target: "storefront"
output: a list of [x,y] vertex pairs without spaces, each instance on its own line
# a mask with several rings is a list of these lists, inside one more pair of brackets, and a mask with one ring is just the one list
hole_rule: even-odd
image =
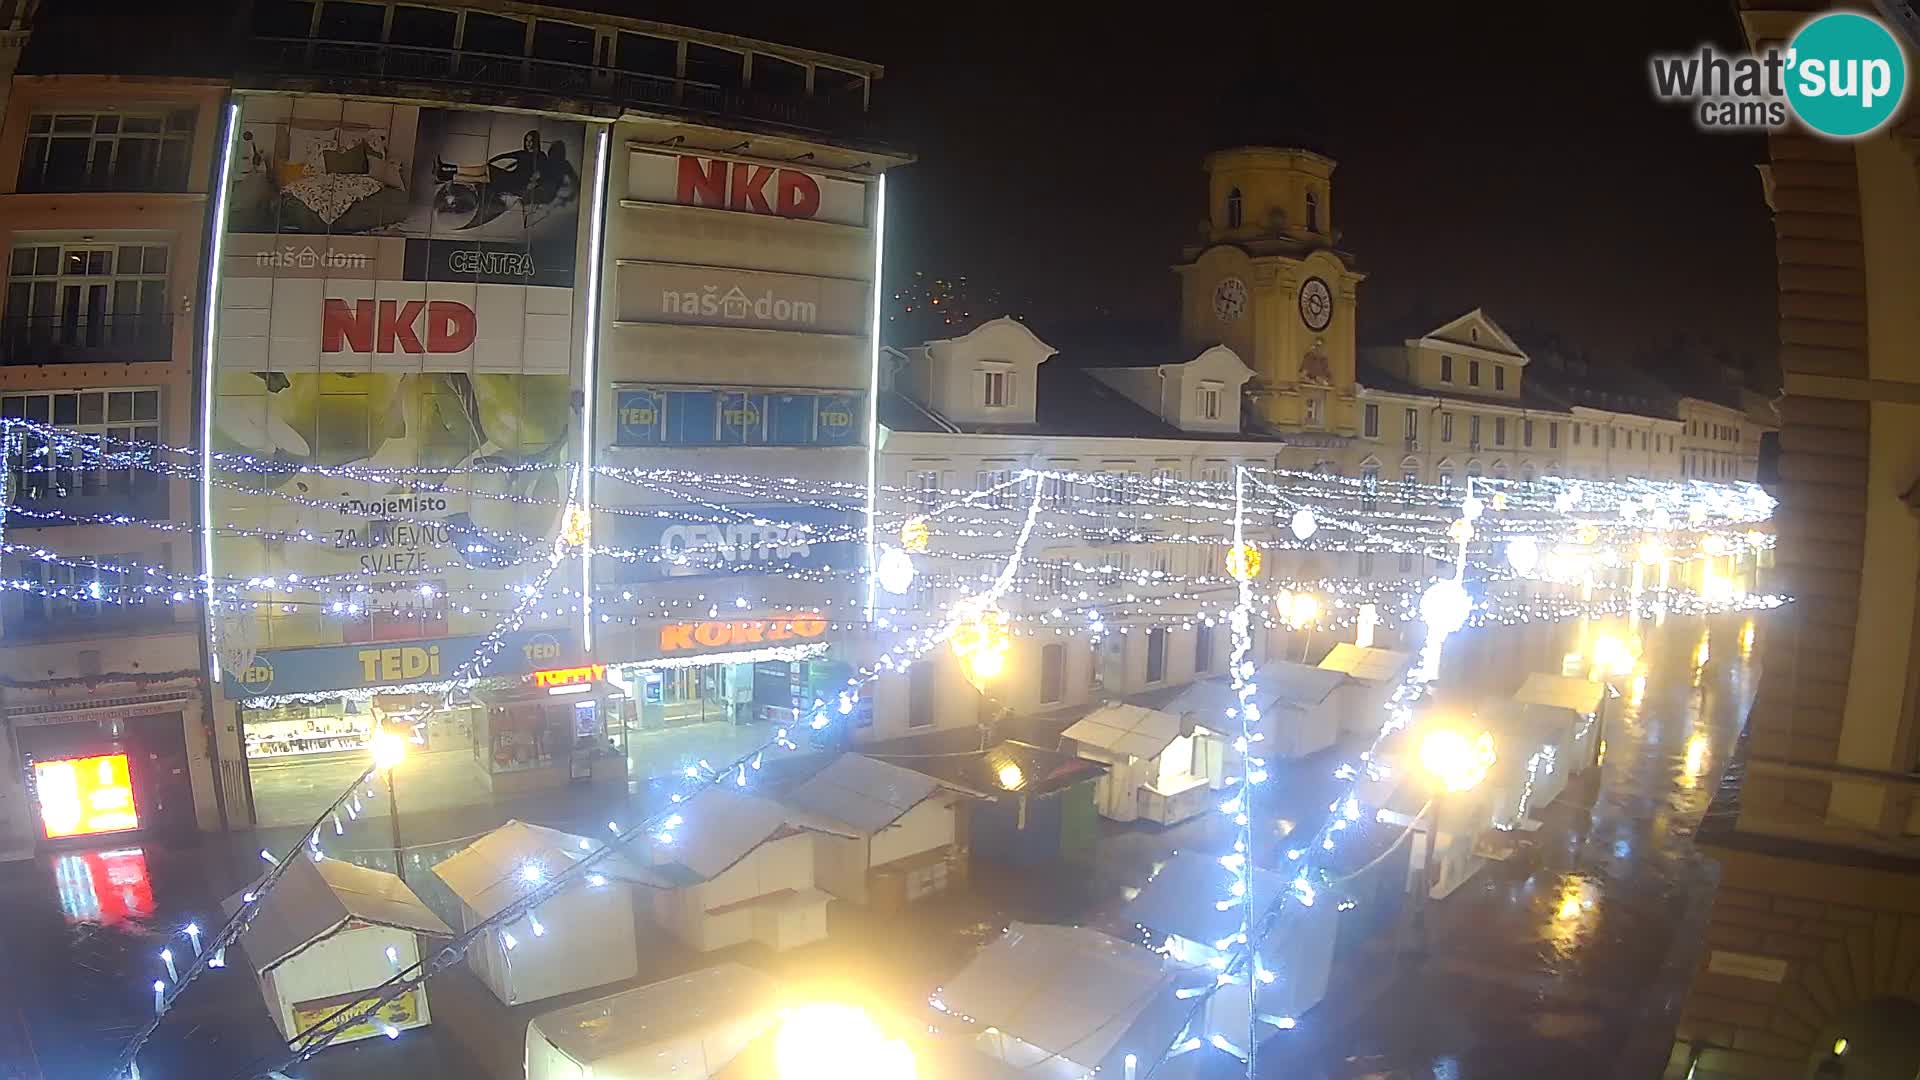
[[84,705],[50,704],[8,709],[6,720],[19,756],[35,843],[90,842],[102,837],[182,835],[196,830],[195,812],[182,719],[196,708],[190,696],[177,693],[123,698]]
[[[396,777],[408,809],[449,809],[485,801],[494,793],[568,781],[572,736],[549,735],[542,719],[547,711],[570,711],[552,730],[573,726],[570,709],[505,708],[518,695],[540,694],[542,701],[562,702],[531,683],[536,673],[581,660],[571,629],[508,634],[492,661],[479,668],[485,677],[462,689],[452,680],[473,670],[487,638],[479,634],[423,640],[260,651],[245,670],[224,672],[225,695],[236,704],[254,820],[259,825],[301,824],[310,820],[367,766],[373,733],[384,723],[411,723],[413,744]],[[501,774],[526,774],[502,784],[495,783]]]
[[699,760],[721,761],[745,752],[810,712],[814,700],[836,702],[852,668],[838,654],[843,646],[829,640],[830,623],[815,615],[800,615],[785,619],[710,620],[660,623],[638,639],[637,650],[656,655],[607,667],[607,679],[632,702],[626,748],[629,772],[635,779],[670,775]]
[[497,679],[475,689],[473,757],[494,793],[510,793],[590,780],[624,779],[627,769],[626,745],[631,718],[630,698],[606,681],[606,665],[587,664],[565,668],[541,669],[520,680]]

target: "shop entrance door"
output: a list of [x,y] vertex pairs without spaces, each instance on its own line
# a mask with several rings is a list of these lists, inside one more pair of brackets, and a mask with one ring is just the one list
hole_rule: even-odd
[[167,837],[192,835],[196,826],[194,802],[181,714],[136,717],[126,722],[130,779],[149,834]]

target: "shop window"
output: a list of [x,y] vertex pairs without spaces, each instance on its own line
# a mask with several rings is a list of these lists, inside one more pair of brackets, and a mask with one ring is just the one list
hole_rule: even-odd
[[1148,631],[1146,642],[1147,647],[1146,666],[1146,682],[1151,684],[1163,682],[1166,676],[1167,642],[1168,631],[1163,628],[1153,628]]
[[1215,626],[1203,623],[1195,627],[1195,652],[1194,669],[1197,675],[1213,671],[1213,660],[1215,648]]
[[37,113],[30,117],[17,186],[20,192],[120,191],[127,192],[181,191],[185,189],[196,114],[192,108],[97,113]]
[[1041,649],[1041,670],[1039,700],[1043,704],[1058,704],[1064,699],[1065,673],[1065,650],[1062,644],[1048,644]]

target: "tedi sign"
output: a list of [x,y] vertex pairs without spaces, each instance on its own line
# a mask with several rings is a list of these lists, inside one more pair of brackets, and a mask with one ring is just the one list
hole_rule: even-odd
[[362,299],[351,302],[327,297],[322,314],[322,352],[440,354],[464,352],[472,347],[478,332],[475,311],[466,304],[450,300],[408,301]]

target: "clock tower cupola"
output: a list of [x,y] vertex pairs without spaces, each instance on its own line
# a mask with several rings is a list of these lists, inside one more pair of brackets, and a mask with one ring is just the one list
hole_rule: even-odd
[[1184,251],[1175,268],[1182,282],[1182,341],[1189,353],[1220,343],[1234,349],[1256,374],[1248,388],[1255,422],[1280,431],[1321,431],[1352,436],[1359,425],[1355,398],[1355,298],[1361,274],[1352,269],[1351,258],[1334,247],[1338,236],[1332,225],[1331,182],[1335,161],[1305,149],[1249,146],[1216,151],[1206,157],[1208,201],[1198,243]]

